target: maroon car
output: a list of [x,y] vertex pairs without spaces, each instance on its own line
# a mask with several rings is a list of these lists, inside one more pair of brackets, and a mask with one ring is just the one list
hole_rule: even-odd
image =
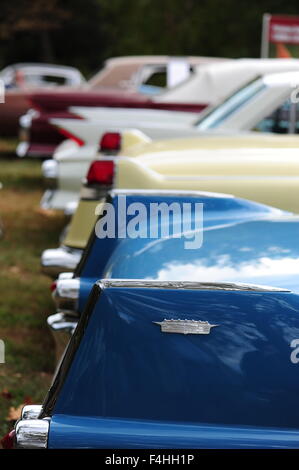
[[20,124],[21,128],[20,135],[20,142],[17,149],[18,156],[47,157],[52,156],[55,149],[64,139],[69,137],[66,132],[59,129],[49,123],[49,118],[81,118],[68,110],[70,106],[110,107],[127,108],[143,108],[193,112],[198,113],[207,106],[204,104],[176,103],[162,103],[156,102],[149,98],[133,93],[125,93],[118,90],[102,92],[103,93],[89,92],[73,92],[53,93],[49,94],[45,93],[33,94],[29,97],[33,109],[20,118]]
[[[194,57],[174,58],[166,56],[135,56],[109,59],[105,64],[104,68],[82,87],[75,89],[66,89],[32,92],[28,97],[32,109],[20,119],[21,130],[20,141],[17,151],[18,156],[31,156],[48,157],[52,155],[57,145],[68,136],[62,133],[49,123],[49,118],[65,117],[80,118],[69,111],[70,106],[114,107],[129,108],[143,108],[182,111],[198,113],[208,104],[204,103],[192,103],[192,99],[187,102],[172,100],[166,101],[160,98],[159,93],[174,86],[169,79],[171,66],[185,66],[186,77],[194,72],[195,68],[213,62],[224,61],[228,59],[201,57]],[[178,68],[172,75],[176,75]],[[180,79],[184,80],[182,74]]]
[[0,116],[1,136],[16,136],[18,131],[19,119],[30,107],[30,103],[27,96],[33,91],[47,89],[47,90],[62,87],[66,89],[77,88],[83,85],[85,80],[80,72],[76,68],[67,66],[39,63],[18,63],[6,67],[0,72],[0,76],[5,88],[5,101],[0,106]]

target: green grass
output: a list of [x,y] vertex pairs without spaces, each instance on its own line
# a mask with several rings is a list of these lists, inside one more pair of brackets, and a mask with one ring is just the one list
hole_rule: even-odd
[[40,254],[46,248],[57,245],[59,235],[66,222],[62,214],[48,213],[39,209],[39,202],[43,192],[40,161],[30,160],[20,160],[6,157],[0,159],[0,180],[3,184],[3,188],[0,192],[0,215],[4,228],[4,234],[0,241],[0,337],[5,343],[5,364],[0,364],[0,438],[11,428],[14,420],[7,420],[11,406],[17,408],[25,402],[41,403],[50,383],[55,364],[54,343],[45,321],[48,315],[55,312],[49,289],[51,280],[40,273]]
[[18,139],[10,138],[1,138],[0,141],[0,152],[1,156],[14,156],[15,154],[16,147],[18,143]]
[[18,159],[12,156],[11,157],[1,158],[1,162],[0,181],[4,184],[6,188],[12,188],[19,191],[22,190],[27,192],[33,189],[38,189],[42,188],[42,177],[40,169],[41,167],[41,162],[37,160]]

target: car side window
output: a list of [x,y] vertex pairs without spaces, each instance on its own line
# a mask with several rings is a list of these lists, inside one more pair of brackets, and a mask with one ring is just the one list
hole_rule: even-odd
[[156,71],[151,74],[142,84],[155,86],[157,87],[166,88],[167,84],[167,72],[165,67],[165,70]]
[[[256,125],[254,129],[255,131],[277,133],[283,134],[289,132],[291,109],[291,103],[289,99],[284,102],[284,104],[278,108],[272,113],[264,118]],[[297,103],[295,113],[295,133],[299,133],[299,108]]]

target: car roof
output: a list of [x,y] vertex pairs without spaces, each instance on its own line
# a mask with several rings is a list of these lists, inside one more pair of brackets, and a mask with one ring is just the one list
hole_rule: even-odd
[[71,71],[77,71],[79,70],[74,67],[59,64],[39,63],[33,63],[27,62],[29,63],[19,63],[11,64],[7,66],[3,69],[2,68],[1,73],[7,70],[8,69],[32,69],[32,70],[41,68],[44,69],[62,70]]
[[166,63],[174,59],[181,58],[186,60],[192,64],[196,64],[209,63],[219,61],[217,62],[227,61],[231,59],[220,57],[193,56],[179,56],[157,55],[133,55],[131,56],[115,57],[107,59],[104,63],[108,66],[131,63],[143,65],[150,64],[160,64],[161,62]]
[[268,85],[280,85],[297,86],[299,83],[299,70],[297,71],[292,71],[268,74],[263,77],[263,81]]
[[196,68],[196,72],[189,78],[175,87],[158,96],[155,101],[164,102],[193,102],[214,104],[218,104],[238,89],[255,79],[261,76],[272,73],[281,73],[299,70],[299,59],[238,59],[222,62],[217,62],[200,66]]

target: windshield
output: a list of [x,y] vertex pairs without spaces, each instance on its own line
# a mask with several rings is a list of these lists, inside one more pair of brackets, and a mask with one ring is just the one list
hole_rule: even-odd
[[266,86],[262,79],[255,80],[228,97],[224,102],[217,106],[213,108],[199,120],[195,123],[195,127],[200,130],[204,130],[213,129],[218,127],[223,124],[225,120],[245,104],[261,92]]

